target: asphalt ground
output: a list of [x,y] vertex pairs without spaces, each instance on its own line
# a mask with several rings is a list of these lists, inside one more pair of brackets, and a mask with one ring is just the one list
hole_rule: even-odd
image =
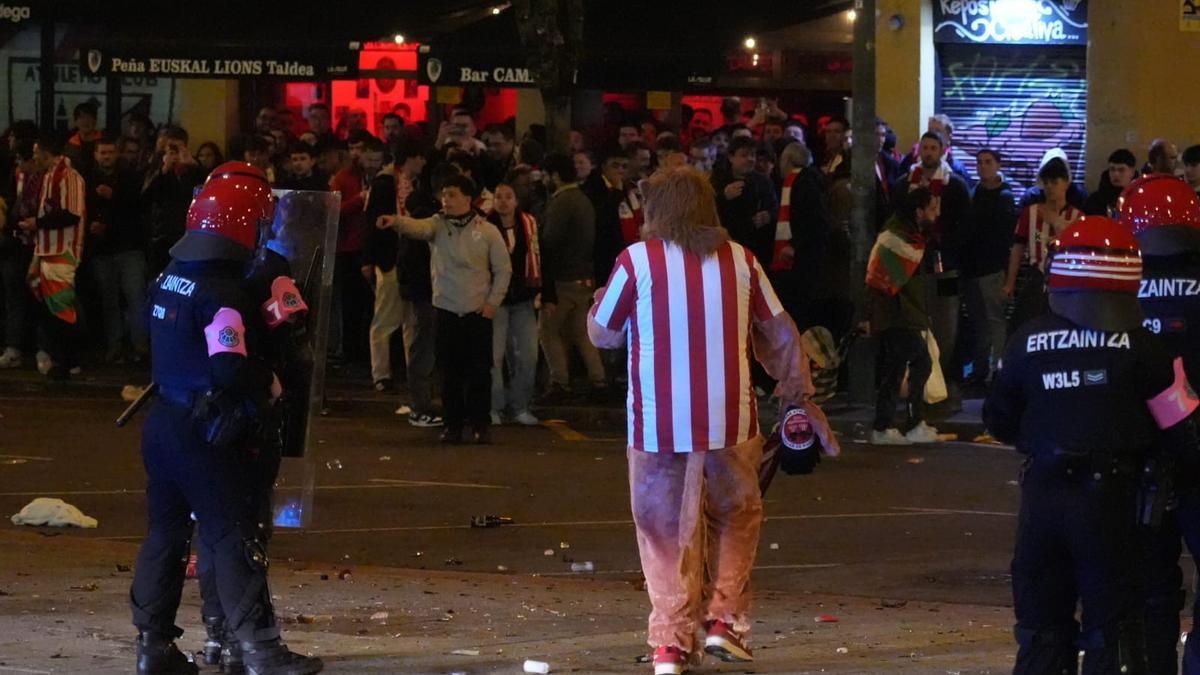
[[[480,579],[554,579],[606,588],[635,588],[640,574],[629,504],[623,429],[611,423],[620,414],[545,410],[567,419],[537,427],[500,426],[491,446],[443,446],[436,442],[437,429],[415,429],[390,411],[397,401],[351,385],[334,386],[328,412],[315,429],[315,488],[309,528],[277,530],[271,556],[282,564],[335,576],[360,569],[386,569],[417,576],[478,574]],[[759,595],[783,606],[816,593],[852,604],[938,603],[986,613],[1004,634],[1011,622],[1008,568],[1018,507],[1017,458],[1010,448],[979,443],[949,442],[903,448],[876,447],[852,441],[866,412],[842,411],[834,419],[843,432],[844,456],[823,462],[812,476],[779,476],[767,495],[765,522],[754,579]],[[60,536],[132,549],[145,531],[144,476],[138,449],[140,419],[120,431],[111,423],[124,407],[118,393],[121,374],[99,374],[67,387],[49,387],[25,372],[0,375],[0,510],[10,515],[38,496],[60,497],[101,521],[95,530],[67,530]],[[471,517],[489,514],[511,518],[513,524],[487,529],[471,528]],[[969,408],[950,424],[967,440],[979,430]],[[572,573],[571,564],[591,562],[594,573]],[[993,646],[1002,651],[1008,635],[1001,634]],[[22,529],[5,522],[0,530]]]

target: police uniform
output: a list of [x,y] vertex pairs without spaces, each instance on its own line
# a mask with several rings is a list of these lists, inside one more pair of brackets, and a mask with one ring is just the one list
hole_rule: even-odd
[[262,222],[269,221],[273,208],[269,185],[260,171],[243,162],[230,162],[216,168],[189,208],[186,235],[170,250],[174,259],[154,283],[148,302],[153,376],[159,392],[143,430],[142,450],[148,481],[149,531],[140,551],[130,596],[134,624],[138,627],[138,675],[197,673],[173,642],[183,632],[175,624],[195,513],[201,548],[209,556],[208,601],[214,594],[230,638],[238,642],[247,675],[307,675],[322,670],[321,660],[292,653],[281,642],[267,581],[268,560],[259,520],[261,486],[255,481],[254,458],[249,451],[255,419],[278,393],[276,377],[260,355],[265,325],[259,307],[246,292],[245,266],[255,247]]
[[[1075,673],[1078,649],[1085,651],[1083,673],[1146,673],[1138,566],[1138,492],[1142,467],[1167,428],[1176,434],[1185,416],[1170,407],[1186,390],[1164,345],[1140,325],[1135,296],[1142,266],[1135,239],[1109,219],[1089,216],[1062,233],[1050,270],[1051,313],[1030,321],[1013,335],[984,408],[984,422],[996,438],[1013,443],[1025,455],[1021,483],[1022,499],[1012,569],[1018,652],[1014,673]],[[1176,444],[1175,451],[1195,455],[1194,439],[1191,445]],[[1075,621],[1076,601],[1082,605],[1081,624]]]
[[[287,259],[275,251],[264,247],[253,260],[242,284],[256,315],[261,315],[265,324],[254,353],[262,355],[263,360],[281,379],[284,391],[298,390],[307,384],[308,371],[303,366],[311,364],[311,356],[307,352],[304,335],[298,331],[295,320],[309,309],[291,277],[291,266]],[[246,449],[243,465],[248,510],[253,516],[257,539],[265,549],[273,533],[273,490],[282,459],[282,440],[278,434],[263,434],[251,440]],[[228,629],[217,586],[216,570],[213,564],[214,552],[200,543],[198,554],[197,574],[202,598],[202,618],[208,634],[204,647],[204,659],[208,665],[220,664],[228,668],[242,663],[238,644]]]
[[[1189,383],[1200,382],[1200,200],[1186,183],[1169,176],[1151,175],[1136,180],[1125,191],[1120,202],[1119,221],[1144,243],[1144,272],[1137,296],[1145,315],[1144,328],[1157,335],[1172,356],[1181,358]],[[1187,477],[1194,474],[1194,467],[1184,465],[1177,470],[1173,481],[1178,505],[1166,513],[1160,528],[1147,536],[1144,566],[1147,640],[1150,674],[1172,675],[1178,671],[1177,643],[1180,632],[1180,614],[1185,602],[1183,571],[1180,566],[1181,533],[1193,555],[1200,551],[1200,500],[1194,492],[1197,486]],[[1184,656],[1184,674],[1200,674],[1200,639],[1187,641]],[[1193,626],[1200,612],[1193,608]]]
[[160,391],[144,428],[142,449],[148,477],[147,495],[151,530],[139,556],[131,597],[136,627],[144,631],[177,636],[183,632],[174,625],[192,528],[190,513],[196,513],[202,548],[211,551],[220,606],[236,609],[225,613],[232,633],[249,642],[279,637],[266,584],[266,561],[246,495],[243,447],[210,447],[193,412],[200,397],[213,388],[260,407],[266,403],[273,375],[261,362],[248,358],[255,340],[257,315],[242,285],[242,264],[228,261],[172,262],[158,279],[149,302],[153,377]]

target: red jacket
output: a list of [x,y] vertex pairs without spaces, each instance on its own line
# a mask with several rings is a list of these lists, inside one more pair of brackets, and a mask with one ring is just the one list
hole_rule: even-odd
[[341,193],[341,200],[337,247],[337,253],[357,252],[362,250],[367,231],[367,225],[365,215],[365,193],[364,176],[361,170],[354,166],[338,171],[330,181],[330,190]]

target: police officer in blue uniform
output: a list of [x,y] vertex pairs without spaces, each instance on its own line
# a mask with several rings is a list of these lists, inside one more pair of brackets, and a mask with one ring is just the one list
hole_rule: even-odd
[[[1189,382],[1200,383],[1200,200],[1186,183],[1169,175],[1153,174],[1130,183],[1119,201],[1119,222],[1137,238],[1143,253],[1143,278],[1137,295],[1146,317],[1143,325],[1162,340],[1172,356],[1180,358]],[[1180,633],[1180,613],[1184,605],[1183,572],[1180,567],[1181,533],[1194,557],[1200,553],[1200,497],[1188,475],[1195,475],[1195,468],[1185,464],[1159,476],[1163,492],[1173,486],[1175,500],[1159,528],[1147,537],[1145,566],[1147,643],[1150,671],[1154,675],[1173,675],[1178,672],[1177,640]],[[1193,608],[1193,629],[1184,651],[1184,674],[1200,675],[1200,638],[1197,634],[1198,607]]]
[[191,513],[196,515],[202,548],[211,552],[216,590],[229,632],[239,640],[247,675],[305,675],[321,671],[322,661],[290,652],[281,641],[267,582],[267,562],[245,469],[247,445],[256,416],[283,393],[279,381],[255,351],[263,330],[261,312],[245,291],[245,265],[253,253],[262,221],[269,220],[272,208],[266,176],[244,163],[215,172],[189,207],[186,235],[171,250],[173,260],[154,283],[149,301],[153,377],[159,393],[143,429],[142,452],[148,480],[149,531],[140,551],[130,594],[134,625],[138,628],[137,667],[138,675],[198,673],[173,641],[183,633],[175,624],[192,530]]
[[[1136,239],[1119,225],[1104,217],[1085,217],[1064,231],[1056,241],[1049,271],[1050,313],[1026,323],[1012,336],[983,412],[988,430],[1026,455],[1021,480],[1022,499],[1012,569],[1018,650],[1014,674],[1059,674],[1077,672],[1077,651],[1084,650],[1084,674],[1147,673],[1138,557],[1140,479],[1148,456],[1161,447],[1191,461],[1200,455],[1192,416],[1199,403],[1161,342],[1143,327],[1137,299],[1142,263]],[[1077,601],[1081,606],[1081,622],[1074,620]]]
[[[314,202],[302,193],[277,205],[278,209],[289,208],[300,212],[275,218],[245,276],[245,290],[265,322],[266,328],[256,350],[281,381],[285,399],[273,405],[271,417],[259,424],[260,433],[249,442],[245,474],[251,510],[255,513],[259,541],[265,548],[273,533],[273,494],[282,456],[302,456],[307,408],[307,397],[313,365],[307,322],[308,305],[292,276],[292,266],[287,256],[294,254],[296,233],[287,231],[288,226],[298,223],[322,222],[324,201]],[[227,672],[241,672],[243,667],[240,642],[229,632],[218,592],[212,552],[200,545],[197,572],[202,600],[202,618],[207,634],[202,656],[207,665],[219,665]],[[212,173],[223,177],[225,170],[240,170],[245,164],[231,161]]]

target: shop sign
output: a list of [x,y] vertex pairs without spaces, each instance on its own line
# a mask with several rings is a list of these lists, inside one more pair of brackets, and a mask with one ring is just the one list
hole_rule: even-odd
[[531,70],[511,55],[438,52],[436,57],[427,45],[422,45],[418,53],[418,76],[421,83],[442,86],[454,86],[477,85],[496,87],[528,88],[537,86],[536,78]]
[[1035,44],[1072,44],[1085,45],[1087,41],[1087,0],[933,0],[934,40],[940,42],[1028,45]]
[[12,5],[0,3],[0,22],[9,22],[14,24],[18,24],[30,20],[32,17],[31,7],[27,5]]
[[245,77],[261,77],[297,80],[351,79],[357,76],[358,52],[348,50],[343,54],[240,54],[212,55],[185,53],[155,53],[86,47],[80,50],[83,69],[88,75],[98,77],[108,76],[231,79]]
[[1200,0],[1180,0],[1180,31],[1200,32]]

